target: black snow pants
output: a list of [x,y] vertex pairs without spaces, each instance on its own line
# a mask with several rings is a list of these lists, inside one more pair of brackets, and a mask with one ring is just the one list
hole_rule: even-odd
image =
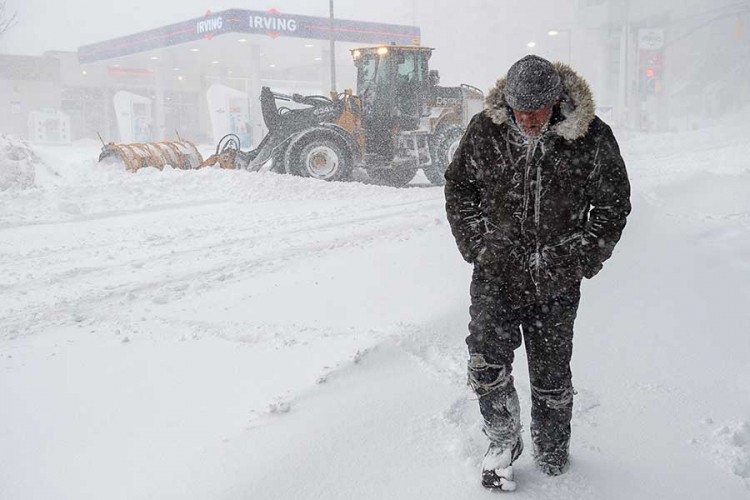
[[469,365],[469,382],[479,398],[480,410],[484,420],[484,431],[494,446],[512,447],[521,436],[520,413],[518,399],[511,375],[515,349],[520,348],[522,337],[526,347],[531,389],[531,433],[536,455],[561,454],[567,457],[569,443],[574,391],[572,386],[570,364],[572,353],[573,327],[580,298],[580,282],[551,301],[512,309],[504,302],[502,292],[495,283],[475,271],[471,286],[471,297],[469,335],[466,340],[470,356]]

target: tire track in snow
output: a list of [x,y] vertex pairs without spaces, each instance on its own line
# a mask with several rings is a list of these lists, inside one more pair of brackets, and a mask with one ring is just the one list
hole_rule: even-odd
[[[167,236],[146,236],[145,241],[149,243],[149,249],[157,250],[154,254],[143,256],[142,241],[136,241],[129,247],[120,247],[110,252],[119,255],[140,254],[138,258],[113,262],[114,257],[106,256],[104,265],[76,266],[77,262],[90,262],[99,260],[92,255],[91,249],[103,250],[112,249],[112,245],[104,244],[89,246],[84,239],[79,247],[61,253],[57,248],[47,248],[45,255],[35,256],[36,261],[26,262],[26,268],[39,270],[40,276],[29,280],[25,285],[20,279],[14,283],[0,283],[0,290],[4,290],[26,293],[37,287],[66,282],[69,278],[80,278],[108,271],[117,266],[128,266],[139,269],[150,263],[153,267],[162,263],[168,264],[179,257],[198,256],[223,251],[227,253],[236,247],[251,248],[260,243],[268,243],[270,239],[278,239],[307,232],[317,233],[350,225],[382,221],[391,218],[420,213],[427,207],[431,209],[434,201],[400,204],[401,210],[393,210],[392,206],[378,207],[364,212],[369,214],[342,220],[337,214],[316,217],[299,225],[296,219],[285,218],[269,222],[265,220],[256,220],[250,227],[227,230],[225,226],[210,226],[197,233],[188,227],[188,233],[178,244],[189,243],[187,248],[175,250],[174,241]],[[10,257],[6,262],[0,261],[0,275],[7,279],[22,260]],[[220,228],[229,233],[233,236],[219,240],[207,238],[215,235]],[[54,273],[46,272],[51,266],[70,263],[74,266],[63,266],[61,270]],[[267,232],[262,232],[266,226],[279,227],[283,229]],[[71,257],[70,253],[80,254]],[[409,210],[402,209],[409,206]]]
[[[270,220],[264,219],[256,219],[250,227],[232,228],[233,234],[245,234],[249,233],[259,238],[268,236],[272,237],[298,233],[304,231],[322,230],[360,222],[366,222],[418,212],[426,208],[438,208],[435,200],[419,201],[373,207],[362,211],[362,216],[342,219],[342,212],[347,212],[351,210],[339,208],[333,213],[322,215],[316,215],[301,224],[289,226],[289,222],[298,222],[288,216]],[[26,262],[28,267],[45,264],[44,259],[51,256],[59,262],[61,255],[82,252],[89,253],[94,249],[104,249],[111,248],[111,242],[91,245],[85,239],[77,247],[63,250],[56,248],[46,248],[42,251],[33,252],[29,255],[19,257],[9,254],[7,262],[0,261],[0,274],[5,270],[3,266],[10,266],[17,267],[18,263]],[[215,234],[218,228],[225,226],[213,226],[201,229],[187,228],[190,232],[189,237],[195,239]],[[193,251],[204,250],[215,246],[214,241],[196,246]],[[286,228],[276,231],[262,232],[269,225],[277,227],[279,225]],[[238,241],[246,241],[250,238],[244,236],[233,238]],[[414,207],[407,210],[391,210],[404,207]],[[135,242],[134,247],[139,247],[143,242]],[[330,220],[319,225],[316,221]],[[96,219],[86,219],[78,222],[85,222]],[[134,215],[128,212],[124,217]],[[39,259],[41,262],[34,262],[33,259]]]
[[[219,242],[210,241],[178,251],[170,245],[157,254],[111,265],[66,269],[51,276],[43,276],[31,282],[6,288],[6,293],[23,295],[21,309],[10,309],[6,305],[6,318],[0,325],[0,338],[14,337],[24,330],[24,335],[45,329],[52,323],[69,324],[82,311],[95,311],[96,317],[111,317],[126,300],[144,296],[153,299],[154,293],[166,289],[180,293],[196,283],[207,289],[223,286],[225,282],[244,280],[281,269],[288,263],[347,248],[363,247],[375,242],[409,238],[410,234],[433,226],[435,218],[432,211],[443,204],[438,199],[377,207],[343,220],[333,215],[322,217],[323,223],[282,224],[281,229],[260,233],[255,229],[246,229],[247,235]],[[111,283],[118,268],[127,275],[120,283],[96,286],[98,282]],[[202,267],[197,271],[170,273],[168,268],[179,266],[191,268]],[[198,263],[196,256],[206,255],[209,259],[206,264]],[[154,279],[151,269],[164,270],[164,274]],[[139,269],[133,281],[133,268]],[[88,263],[91,256],[81,256]],[[30,304],[29,297],[38,299]],[[49,298],[50,284],[53,288]],[[249,249],[252,255],[245,256]]]

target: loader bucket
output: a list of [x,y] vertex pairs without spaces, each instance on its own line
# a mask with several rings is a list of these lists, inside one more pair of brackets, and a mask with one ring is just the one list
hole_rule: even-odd
[[195,145],[189,141],[182,140],[156,143],[117,144],[111,143],[107,144],[103,147],[99,157],[100,162],[112,161],[124,164],[128,171],[134,172],[145,167],[153,167],[161,169],[166,165],[181,169],[198,169],[204,160]]

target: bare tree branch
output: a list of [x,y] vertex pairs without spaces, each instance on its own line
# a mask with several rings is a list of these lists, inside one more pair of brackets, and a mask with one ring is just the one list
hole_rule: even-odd
[[17,20],[17,15],[15,12],[10,14],[7,10],[6,1],[2,0],[0,3],[0,35],[1,35],[14,26]]

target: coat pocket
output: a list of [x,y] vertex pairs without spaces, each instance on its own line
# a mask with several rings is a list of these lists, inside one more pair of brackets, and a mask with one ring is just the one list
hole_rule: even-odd
[[564,238],[553,244],[544,246],[541,251],[541,259],[546,275],[554,281],[569,283],[575,280],[581,280],[584,274],[580,235],[576,234]]

